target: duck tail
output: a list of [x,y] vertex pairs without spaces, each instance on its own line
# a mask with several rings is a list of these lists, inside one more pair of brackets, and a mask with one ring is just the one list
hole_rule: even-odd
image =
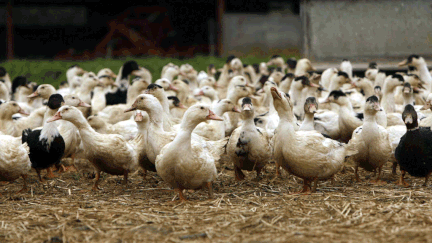
[[33,131],[29,128],[24,130],[23,129],[22,136],[22,143],[27,143],[28,138],[29,134]]

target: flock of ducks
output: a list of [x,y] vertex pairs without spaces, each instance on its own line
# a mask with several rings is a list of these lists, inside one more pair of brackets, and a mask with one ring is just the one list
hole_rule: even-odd
[[[371,182],[382,186],[382,169],[386,162],[393,163],[394,175],[399,164],[401,175],[399,184],[409,186],[404,179],[406,172],[415,177],[425,177],[425,185],[432,170],[432,112],[432,77],[423,58],[413,54],[398,65],[409,67],[409,71],[387,75],[379,70],[377,63],[370,63],[364,78],[353,76],[351,63],[344,59],[339,68],[330,68],[318,75],[309,59],[284,59],[276,54],[266,63],[247,65],[234,56],[228,57],[223,67],[217,70],[214,64],[199,72],[188,64],[178,66],[170,63],[163,67],[160,79],[153,81],[151,72],[132,61],[124,62],[117,75],[107,67],[94,73],[75,65],[66,70],[67,82],[63,82],[58,89],[49,84],[36,85],[20,75],[12,81],[6,70],[0,66],[0,181],[13,181],[22,176],[24,183],[22,191],[27,191],[26,179],[31,167],[35,169],[41,182],[45,180],[40,173],[46,168],[46,178],[57,177],[53,172],[77,171],[74,161],[77,157],[86,159],[95,167],[96,177],[92,190],[98,190],[101,172],[123,176],[126,185],[130,173],[140,168],[146,178],[148,171],[155,172],[177,192],[181,200],[186,200],[182,190],[208,188],[209,196],[213,195],[212,184],[221,166],[221,157],[232,164],[236,180],[245,180],[244,171],[256,171],[255,180],[259,180],[263,169],[273,161],[276,166],[276,176],[281,176],[280,168],[304,180],[302,193],[315,192],[319,180],[332,179],[350,161],[355,167],[354,178],[359,182],[358,169],[375,172],[376,176]],[[70,167],[63,163],[67,157],[73,159]]]

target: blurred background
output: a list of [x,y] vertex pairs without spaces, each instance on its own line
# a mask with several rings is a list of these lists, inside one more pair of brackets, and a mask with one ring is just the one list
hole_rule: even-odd
[[0,60],[11,58],[73,60],[86,60],[98,58],[105,58],[155,56],[181,58],[187,58],[199,55],[205,55],[225,57],[231,54],[239,56],[257,56],[268,57],[275,54],[286,56],[303,56],[315,61],[339,61],[343,58],[362,61],[377,59],[400,58],[414,53],[426,57],[432,56],[432,1],[426,0],[360,0],[356,1],[342,0],[203,0],[186,1],[152,0],[139,2],[127,0],[113,2],[90,0],[7,0],[2,2],[0,9]]

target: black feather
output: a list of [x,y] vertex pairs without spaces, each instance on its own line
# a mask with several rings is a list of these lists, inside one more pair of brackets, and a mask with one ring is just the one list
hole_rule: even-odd
[[6,76],[7,73],[5,68],[1,66],[0,67],[0,77],[2,77]]
[[340,76],[342,76],[348,79],[349,77],[347,73],[342,71],[339,71],[337,75]]

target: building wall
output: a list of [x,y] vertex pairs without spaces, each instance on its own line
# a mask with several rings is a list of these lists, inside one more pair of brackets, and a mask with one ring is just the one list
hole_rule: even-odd
[[272,12],[268,14],[252,14],[230,13],[224,14],[223,23],[223,56],[231,54],[241,55],[254,54],[260,54],[265,55],[278,53],[284,50],[289,50],[293,51],[301,49],[301,25],[300,16],[288,13]]
[[404,57],[413,53],[425,56],[432,56],[432,0],[358,0],[354,1],[344,0],[335,1],[327,0],[301,0],[301,18],[304,32],[302,40],[303,55],[315,61],[337,60],[348,58],[360,60],[365,59],[389,57]]

